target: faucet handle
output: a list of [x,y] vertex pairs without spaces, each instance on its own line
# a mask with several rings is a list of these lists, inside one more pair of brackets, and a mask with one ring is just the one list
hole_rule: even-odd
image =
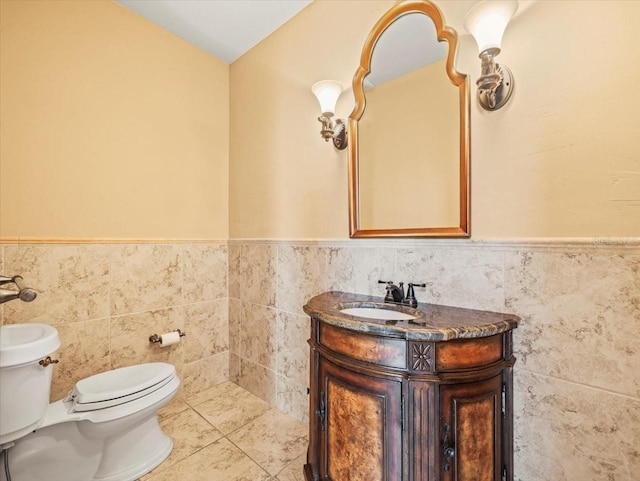
[[408,289],[406,297],[404,303],[410,306],[411,307],[416,308],[418,304],[417,300],[416,300],[414,291],[414,287],[426,287],[426,283],[419,284],[417,283],[408,283]]
[[393,284],[393,281],[388,281],[378,280],[379,285],[380,284],[384,284],[391,285]]

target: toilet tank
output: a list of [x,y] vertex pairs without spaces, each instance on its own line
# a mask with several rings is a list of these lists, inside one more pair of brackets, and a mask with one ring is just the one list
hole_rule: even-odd
[[0,445],[14,440],[26,435],[42,423],[49,402],[53,365],[43,366],[38,363],[53,353],[61,346],[57,330],[49,325],[32,323],[0,326]]

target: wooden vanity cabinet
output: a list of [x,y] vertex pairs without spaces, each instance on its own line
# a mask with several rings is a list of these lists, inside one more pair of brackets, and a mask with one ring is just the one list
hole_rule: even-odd
[[310,395],[310,442],[304,474],[307,481],[512,481],[512,450],[511,367],[514,362],[511,350],[511,330],[484,337],[443,341],[416,341],[403,338],[394,333],[376,334],[351,330],[327,323],[312,315]]

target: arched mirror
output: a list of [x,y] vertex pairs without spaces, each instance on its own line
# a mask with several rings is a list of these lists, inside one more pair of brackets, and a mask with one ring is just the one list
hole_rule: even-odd
[[442,15],[435,5],[427,1],[407,1],[394,6],[374,26],[363,48],[360,65],[352,81],[356,106],[349,119],[349,212],[351,237],[469,237],[469,97],[467,76],[457,72],[454,67],[457,39],[456,31],[444,25]]

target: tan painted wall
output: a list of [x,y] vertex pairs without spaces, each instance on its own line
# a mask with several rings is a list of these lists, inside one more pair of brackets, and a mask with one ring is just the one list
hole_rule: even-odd
[[[510,104],[498,112],[484,112],[472,101],[471,131],[472,135],[472,237],[478,237],[640,236],[640,145],[636,139],[640,122],[640,53],[640,33],[634,20],[640,17],[640,2],[610,1],[592,2],[538,1],[508,26],[499,59],[512,69],[517,84]],[[366,35],[375,22],[394,2],[343,1],[338,9],[335,1],[316,1],[231,66],[231,104],[230,237],[235,238],[347,238],[347,152],[337,152],[319,137],[318,105],[309,88],[315,81],[328,78],[350,85]],[[475,82],[480,69],[475,42],[468,36],[461,38],[457,68],[470,74]],[[338,116],[348,117],[352,105],[346,94],[338,104]],[[449,2],[439,2],[446,19]]]
[[0,110],[0,237],[227,239],[228,235],[228,65],[111,1],[1,1],[0,77],[2,100]]

